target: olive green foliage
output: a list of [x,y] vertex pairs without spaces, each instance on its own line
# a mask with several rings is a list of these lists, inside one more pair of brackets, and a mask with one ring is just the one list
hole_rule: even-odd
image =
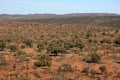
[[3,51],[5,49],[6,45],[4,41],[2,40],[0,40],[0,51]]
[[15,45],[9,45],[8,48],[9,48],[11,52],[16,52],[14,51],[18,50],[18,47]]
[[46,43],[42,42],[37,44],[37,48],[39,52],[44,49],[45,49],[45,44]]
[[4,66],[7,65],[7,61],[3,58],[0,58],[0,66]]
[[100,66],[99,69],[100,69],[102,73],[106,71],[106,66]]
[[63,47],[61,42],[59,41],[55,41],[51,42],[48,46],[47,50],[53,54],[57,55],[59,53],[64,53],[65,51]]
[[28,47],[32,47],[33,45],[33,41],[29,39],[27,39],[22,42]]
[[26,52],[21,50],[19,50],[13,55],[16,56],[26,55]]
[[64,44],[64,48],[67,49],[73,48],[76,47],[82,49],[84,48],[84,45],[80,39],[73,39],[71,40],[65,41]]
[[65,41],[64,44],[64,48],[67,50],[74,47],[74,43],[73,42],[69,40],[70,41]]
[[110,39],[104,39],[99,41],[101,42],[99,43],[104,43],[111,44],[111,43]]
[[80,39],[78,38],[74,39],[71,41],[74,43],[74,47],[76,47],[82,49],[83,49],[84,45]]
[[119,46],[120,46],[120,36],[118,37],[114,40],[114,42],[115,44]]
[[46,55],[42,54],[44,55],[39,55],[38,58],[37,62],[34,63],[34,65],[38,67],[43,66],[51,66],[51,64],[52,58],[48,55]]
[[85,62],[90,63],[99,63],[101,59],[100,55],[99,55],[95,53],[91,54],[89,54],[84,60]]

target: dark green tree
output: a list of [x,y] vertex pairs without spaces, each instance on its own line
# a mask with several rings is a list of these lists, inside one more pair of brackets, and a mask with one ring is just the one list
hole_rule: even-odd
[[54,42],[51,42],[48,46],[47,50],[53,54],[55,54],[57,56],[58,53],[64,53],[65,51],[63,47],[61,42],[57,41],[52,41]]

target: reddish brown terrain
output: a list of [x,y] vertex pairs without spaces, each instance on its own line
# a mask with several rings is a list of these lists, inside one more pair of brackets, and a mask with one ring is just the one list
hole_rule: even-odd
[[[90,22],[88,18],[80,19],[72,18],[72,20],[68,21],[64,19],[49,21],[49,19],[45,20],[43,20],[43,22],[36,20],[38,21],[1,21],[0,24],[0,80],[120,80],[120,31],[119,27],[120,27],[119,23],[120,19],[119,17],[106,17],[104,18],[95,18],[94,20],[90,18],[91,22]],[[83,20],[86,19],[88,20]],[[56,22],[59,21],[61,22]]]

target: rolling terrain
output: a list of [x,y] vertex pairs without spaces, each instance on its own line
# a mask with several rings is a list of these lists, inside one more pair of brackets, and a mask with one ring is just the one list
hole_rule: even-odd
[[40,14],[18,15],[12,15],[4,14],[0,15],[0,80],[120,80],[120,28],[120,15],[116,14],[98,13],[90,13],[92,14],[84,13],[76,13],[74,14],[57,15],[55,14]]

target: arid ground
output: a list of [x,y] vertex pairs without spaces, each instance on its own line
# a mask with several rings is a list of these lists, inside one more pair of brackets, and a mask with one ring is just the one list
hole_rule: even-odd
[[37,20],[9,21],[0,21],[0,80],[120,80],[120,25],[120,17],[111,17],[107,16],[107,17],[103,16],[105,17],[80,17],[58,18],[53,18],[41,20]]

